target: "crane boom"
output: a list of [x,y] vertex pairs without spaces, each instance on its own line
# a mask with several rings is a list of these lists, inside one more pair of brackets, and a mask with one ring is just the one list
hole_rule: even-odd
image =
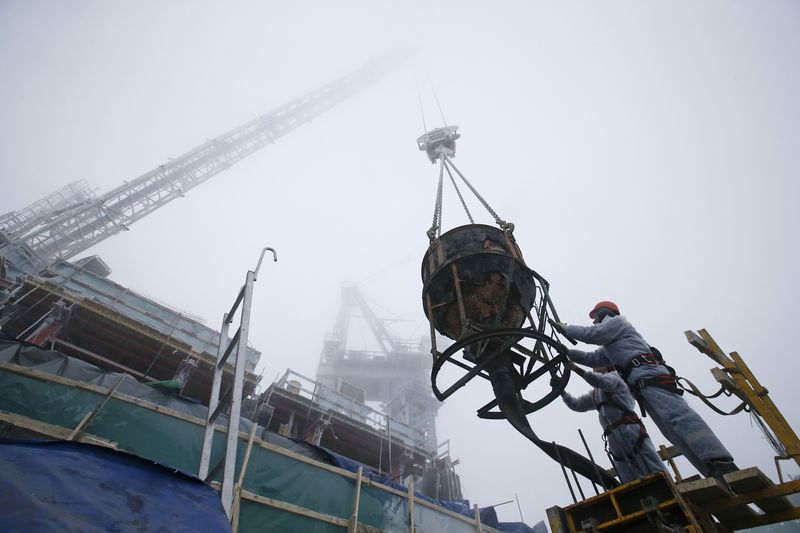
[[78,203],[93,198],[93,192],[87,183],[82,179],[68,184],[41,199],[18,211],[10,212],[0,216],[0,230],[7,239],[12,239],[21,235],[64,210],[74,206]]
[[395,66],[399,57],[376,60],[360,69],[315,90],[211,140],[139,177],[89,202],[81,202],[21,234],[9,235],[0,231],[0,254],[21,272],[35,273],[52,264],[58,259],[69,259],[108,237],[128,229],[130,225],[239,161],[301,125],[309,121],[369,85]]

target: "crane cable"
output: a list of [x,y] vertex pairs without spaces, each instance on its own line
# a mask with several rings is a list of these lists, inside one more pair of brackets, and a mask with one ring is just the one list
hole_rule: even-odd
[[445,127],[447,127],[447,122],[444,115],[435,87],[432,81],[429,76],[429,81],[439,112]]
[[418,82],[416,86],[417,90],[418,100],[422,121],[423,125],[423,132],[428,132],[425,119],[423,106],[420,88]]

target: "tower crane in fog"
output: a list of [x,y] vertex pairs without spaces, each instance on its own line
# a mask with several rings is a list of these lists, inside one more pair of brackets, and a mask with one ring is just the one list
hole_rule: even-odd
[[81,181],[70,184],[21,210],[0,216],[0,261],[12,276],[41,271],[60,259],[69,259],[111,236],[129,229],[130,225],[170,202],[205,181],[348,98],[377,80],[398,64],[400,56],[393,56],[380,59],[212,139],[182,155],[158,166],[153,170],[98,197]]

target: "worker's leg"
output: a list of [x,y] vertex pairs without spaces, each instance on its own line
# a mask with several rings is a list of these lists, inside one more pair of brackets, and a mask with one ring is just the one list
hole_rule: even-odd
[[662,471],[666,472],[666,468],[664,463],[661,459],[652,442],[650,437],[646,437],[641,443],[638,456],[641,464],[644,470],[643,474],[646,475]]
[[732,456],[701,417],[691,408],[682,396],[658,387],[649,386],[641,389],[645,410],[668,440],[679,449],[691,464],[704,476],[714,475],[713,463],[718,461],[727,462],[733,464]]
[[632,450],[626,441],[624,433],[624,426],[613,431],[608,437],[608,449],[614,460],[614,466],[621,483],[627,483],[639,478],[639,470],[636,464],[632,459]]
[[663,463],[660,459],[650,439],[646,438],[638,445],[640,434],[640,427],[637,425],[627,425],[617,428],[609,437],[609,444],[615,453],[617,449],[626,457],[628,465],[632,471],[635,479],[641,478],[652,473],[665,470]]

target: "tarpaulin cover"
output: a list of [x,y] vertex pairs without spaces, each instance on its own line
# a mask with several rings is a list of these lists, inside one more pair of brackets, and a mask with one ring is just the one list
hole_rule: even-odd
[[[12,363],[55,375],[103,387],[113,387],[121,378],[122,381],[117,388],[117,392],[140,398],[152,403],[173,409],[191,415],[205,418],[207,408],[184,398],[167,394],[139,382],[133,377],[127,374],[107,371],[89,363],[53,350],[46,350],[34,345],[10,339],[0,334],[0,362]],[[239,430],[249,432],[251,425],[250,421],[244,421]]]
[[230,532],[231,528],[216,491],[199,480],[147,460],[101,447],[73,442],[0,442],[0,531],[57,531],[74,532],[99,531]]

